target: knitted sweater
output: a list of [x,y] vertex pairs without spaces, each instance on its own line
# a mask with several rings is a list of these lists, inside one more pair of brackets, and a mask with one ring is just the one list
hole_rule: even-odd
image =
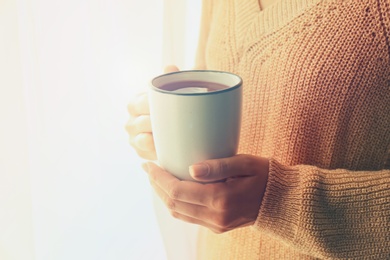
[[270,158],[270,169],[268,182],[256,222],[253,226],[238,229],[217,235],[203,227],[200,232],[198,246],[200,259],[268,259],[390,259],[390,172],[389,168],[390,146],[390,0],[275,0],[274,4],[264,10],[260,10],[258,0],[204,0],[200,41],[197,59],[198,68],[229,71],[241,75],[244,82],[243,119],[239,152]]

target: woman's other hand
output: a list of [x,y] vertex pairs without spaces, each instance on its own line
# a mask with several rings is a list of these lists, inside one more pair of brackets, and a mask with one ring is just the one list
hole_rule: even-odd
[[[132,146],[140,157],[147,160],[156,160],[157,158],[154,144],[152,131],[151,126],[150,114],[147,91],[137,95],[128,105],[128,112],[130,117],[125,127],[126,131],[128,132],[130,145]],[[176,66],[171,65],[164,68],[164,73],[174,72],[179,70]]]

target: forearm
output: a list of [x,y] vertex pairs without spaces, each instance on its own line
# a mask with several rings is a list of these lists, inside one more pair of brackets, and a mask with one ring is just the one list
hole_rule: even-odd
[[274,237],[281,239],[304,253],[323,258],[353,258],[359,256],[373,257],[379,259],[384,259],[390,255],[390,192],[390,170],[372,171],[323,170],[316,167],[306,165],[291,167],[286,167],[275,161],[271,161],[268,183],[259,214],[254,227]]

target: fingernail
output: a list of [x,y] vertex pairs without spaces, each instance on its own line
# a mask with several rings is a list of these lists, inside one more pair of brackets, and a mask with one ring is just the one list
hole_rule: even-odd
[[149,168],[148,163],[144,163],[141,165],[144,171],[148,173],[149,172]]
[[196,178],[205,177],[209,174],[209,169],[208,165],[204,164],[197,164],[190,166],[189,170],[191,175]]

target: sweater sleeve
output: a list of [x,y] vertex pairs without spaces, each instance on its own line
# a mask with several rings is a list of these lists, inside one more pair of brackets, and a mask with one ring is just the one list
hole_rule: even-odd
[[202,11],[200,29],[199,37],[196,55],[195,65],[195,69],[207,69],[206,62],[206,54],[205,56],[210,27],[210,26],[212,22],[212,5],[213,1],[207,0],[203,0],[202,3]]
[[378,259],[385,259],[390,256],[390,170],[382,170],[373,172],[340,170],[325,170],[312,166],[302,165],[290,167],[283,166],[275,160],[271,160],[269,177],[265,195],[254,228],[271,236],[282,240],[304,253],[321,258],[350,258],[363,257]]

